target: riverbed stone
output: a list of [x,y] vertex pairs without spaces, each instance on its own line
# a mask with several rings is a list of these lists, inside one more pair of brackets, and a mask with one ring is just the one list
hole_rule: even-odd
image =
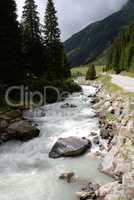
[[32,126],[32,123],[26,120],[23,120],[15,122],[11,124],[10,124],[8,128],[7,127],[6,136],[7,140],[18,140],[25,141],[35,138],[33,137],[37,137],[39,136],[39,132],[40,132],[36,127]]
[[52,158],[67,157],[78,156],[82,154],[88,149],[90,149],[92,145],[91,146],[91,142],[88,139],[84,138],[73,137],[70,137],[66,138],[59,138],[52,148],[50,152],[49,153],[49,157]]
[[114,156],[112,152],[108,152],[102,161],[99,167],[99,169],[101,172],[106,174],[110,176],[113,176],[114,172],[114,168],[115,170],[114,166],[113,162],[114,164]]
[[22,114],[20,110],[11,110],[13,111],[9,111],[5,113],[7,117],[9,117],[13,119],[20,117],[21,117]]
[[126,199],[134,199],[134,172],[133,171],[131,172],[126,173],[123,177],[123,187],[124,195]]
[[97,133],[92,131],[90,135],[93,136],[97,136]]
[[109,200],[119,200],[117,199],[125,200],[125,199],[120,197],[122,197],[122,185],[117,182],[113,182],[106,184],[100,187],[97,193],[98,199]]
[[8,126],[8,122],[4,119],[1,119],[0,122],[0,131],[4,131]]
[[70,183],[72,179],[75,175],[75,173],[73,172],[67,172],[69,171],[62,173],[59,177],[59,179],[62,179],[67,181],[67,183]]
[[109,139],[110,133],[109,135],[109,130],[104,127],[105,128],[101,128],[100,131],[100,135],[102,139]]
[[89,199],[94,200],[92,199],[96,200],[95,199],[97,200],[97,196],[96,192],[100,187],[100,185],[96,183],[91,183],[91,182],[86,186],[88,187],[82,188],[83,189],[79,192],[76,192],[77,197],[81,200],[91,200]]
[[95,136],[93,139],[93,143],[96,145],[98,145],[100,142],[100,140],[98,136]]
[[66,103],[62,105],[61,104],[61,108],[76,108],[77,106],[78,105]]

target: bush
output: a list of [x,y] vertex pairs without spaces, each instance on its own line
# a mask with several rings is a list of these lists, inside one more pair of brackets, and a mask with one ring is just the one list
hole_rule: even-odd
[[82,90],[80,86],[81,85],[79,85],[76,83],[71,79],[66,79],[63,83],[63,84],[61,88],[62,90],[66,92],[66,91],[70,93],[76,92],[80,92]]
[[88,70],[86,74],[86,80],[94,80],[96,77],[96,73],[95,66],[93,65],[89,65]]
[[56,90],[55,92],[54,89],[50,88],[53,87],[57,88],[60,93],[67,92],[71,94],[71,93],[75,92],[79,92],[81,91],[81,87],[70,78],[66,79],[63,81],[59,80],[55,80],[51,81],[47,80],[46,77],[42,76],[42,77],[29,80],[30,81],[24,84],[27,85],[28,85],[30,90],[30,91],[35,92],[33,91],[38,91],[42,93],[43,95],[44,91],[44,87],[46,86],[50,86],[51,87],[47,89],[46,94],[46,99],[47,103],[52,103],[56,102],[57,96]]

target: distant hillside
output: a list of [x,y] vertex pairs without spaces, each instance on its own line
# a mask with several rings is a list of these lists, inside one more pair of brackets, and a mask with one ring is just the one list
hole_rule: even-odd
[[119,38],[115,40],[109,53],[108,62],[106,69],[109,70],[113,69],[118,73],[125,70],[126,71],[134,71],[134,25],[131,25],[128,30],[122,33]]
[[129,25],[134,22],[134,0],[129,0],[127,4],[119,11],[115,13],[101,21],[92,24],[86,27],[86,28],[74,35],[64,43],[65,48],[67,55],[68,53],[69,60],[72,66],[76,66],[80,65],[85,64],[94,60],[102,54],[105,50],[109,48],[112,43],[122,30],[126,28]]

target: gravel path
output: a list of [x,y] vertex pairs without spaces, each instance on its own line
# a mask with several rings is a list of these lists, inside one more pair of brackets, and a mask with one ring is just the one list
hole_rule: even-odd
[[134,78],[126,77],[128,76],[116,75],[111,75],[112,79],[112,83],[113,83],[119,86],[125,90],[125,91],[130,92],[134,92]]

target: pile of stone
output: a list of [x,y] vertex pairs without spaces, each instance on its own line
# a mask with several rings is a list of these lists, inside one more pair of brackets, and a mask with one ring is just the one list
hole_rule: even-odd
[[77,197],[81,200],[97,200],[98,199],[98,195],[97,192],[100,187],[100,185],[95,183],[91,183],[91,181],[87,186],[87,187],[82,188],[82,190],[81,191],[76,193]]

